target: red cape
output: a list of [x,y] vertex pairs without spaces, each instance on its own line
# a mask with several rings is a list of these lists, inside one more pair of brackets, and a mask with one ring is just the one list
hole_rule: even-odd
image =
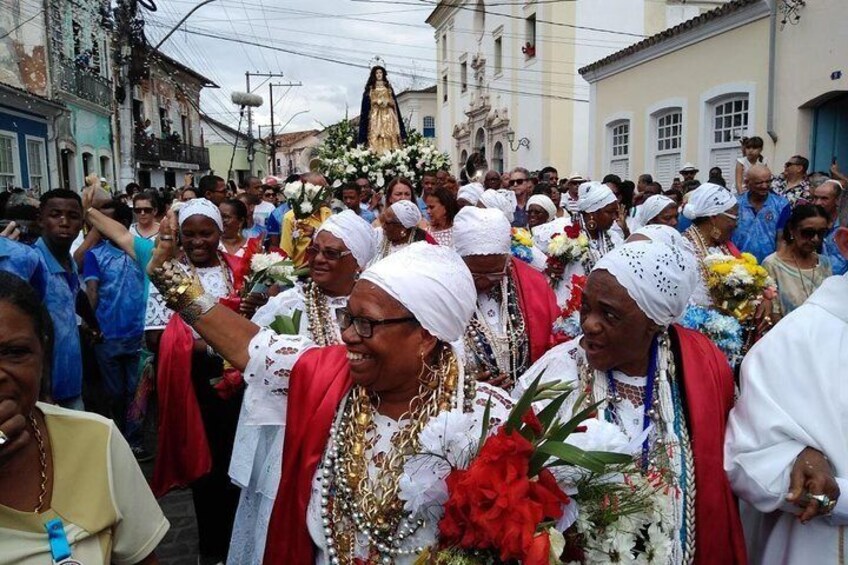
[[553,324],[559,314],[556,298],[544,275],[535,270],[523,261],[512,258],[514,280],[518,293],[520,306],[524,316],[530,347],[530,362],[534,363],[555,344],[552,332]]
[[700,333],[675,325],[671,333],[682,364],[683,388],[695,467],[696,505],[696,564],[746,564],[746,550],[737,501],[731,490],[723,465],[724,439],[728,414],[734,402],[733,373],[724,356],[712,342]]
[[290,378],[281,479],[269,525],[264,560],[265,564],[311,564],[315,562],[315,549],[306,525],[306,518],[313,478],[325,450],[331,424],[342,399],[351,386],[345,346],[332,346],[307,351],[294,365]]

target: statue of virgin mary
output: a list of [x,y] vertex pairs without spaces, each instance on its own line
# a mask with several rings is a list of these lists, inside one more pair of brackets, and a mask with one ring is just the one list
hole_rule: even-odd
[[358,139],[358,143],[363,144],[376,153],[380,154],[401,148],[406,137],[406,133],[403,121],[400,115],[396,96],[387,78],[387,74],[381,60],[377,59],[377,64],[373,65],[363,93],[361,108]]

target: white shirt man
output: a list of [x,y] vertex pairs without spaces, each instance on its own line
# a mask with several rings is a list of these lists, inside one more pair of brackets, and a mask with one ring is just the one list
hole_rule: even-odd
[[[787,316],[753,348],[742,364],[741,397],[729,417],[725,449],[725,467],[734,490],[743,501],[742,514],[750,563],[762,564],[844,563],[848,545],[848,498],[839,494],[848,492],[848,387],[845,380],[848,354],[848,274],[828,278],[806,303]],[[841,253],[848,258],[848,227],[840,227],[835,238]]]

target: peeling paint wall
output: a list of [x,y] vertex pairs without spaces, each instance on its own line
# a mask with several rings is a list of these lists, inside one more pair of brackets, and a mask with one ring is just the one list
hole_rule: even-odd
[[47,57],[44,13],[36,8],[34,3],[13,2],[10,9],[5,5],[0,11],[0,46],[0,83],[44,97],[49,97],[47,66]]

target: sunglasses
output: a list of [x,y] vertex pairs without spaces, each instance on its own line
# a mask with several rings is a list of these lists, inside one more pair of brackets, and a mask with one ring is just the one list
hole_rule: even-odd
[[512,179],[508,182],[510,186],[514,186],[527,182],[528,179]]
[[800,166],[800,163],[788,162],[785,163],[785,168],[787,168],[793,166]]
[[345,332],[352,325],[358,336],[366,339],[373,337],[373,330],[375,326],[405,323],[418,323],[417,319],[413,317],[394,318],[379,320],[373,320],[368,318],[352,316],[347,308],[338,310],[338,318],[340,329]]
[[317,257],[320,252],[328,261],[337,261],[353,253],[350,251],[342,251],[330,248],[322,248],[316,245],[311,245],[306,248],[306,257],[312,258]]
[[151,214],[154,212],[154,208],[150,207],[134,207],[133,210],[136,214]]
[[817,236],[820,240],[824,240],[828,236],[829,230],[825,229],[817,230],[813,228],[804,228],[800,229],[798,233],[805,239],[812,239]]

